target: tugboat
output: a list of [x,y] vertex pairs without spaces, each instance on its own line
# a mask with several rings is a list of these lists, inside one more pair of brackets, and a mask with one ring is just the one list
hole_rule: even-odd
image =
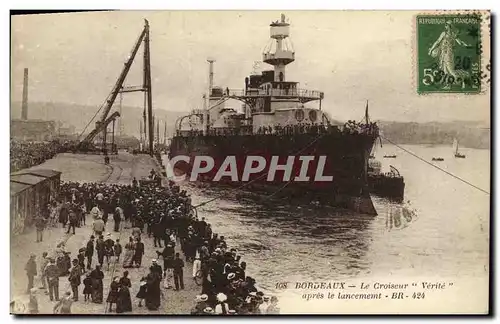
[[371,193],[380,197],[388,198],[396,202],[402,202],[404,199],[404,192],[405,184],[404,179],[399,172],[394,166],[390,165],[390,172],[386,173],[382,173],[381,170],[382,169],[381,162],[376,160],[374,158],[369,160],[368,173],[368,182]]
[[[208,93],[205,97],[203,109],[198,109],[176,121],[176,132],[170,143],[169,160],[176,158],[172,166],[177,175],[191,175],[191,181],[207,181],[215,185],[229,185],[244,190],[260,192],[291,201],[317,201],[322,204],[347,208],[361,213],[377,215],[371,199],[367,178],[368,159],[374,143],[380,133],[376,123],[348,121],[344,124],[335,122],[322,110],[323,92],[301,89],[298,82],[287,80],[286,66],[295,60],[295,52],[289,40],[290,25],[282,14],[281,19],[270,24],[270,40],[262,55],[264,62],[274,67],[259,74],[255,72],[244,79],[245,89],[238,90],[214,86],[213,59],[209,59],[209,78]],[[199,168],[201,156],[210,157],[213,161],[213,167],[203,172],[194,171],[194,166]],[[243,102],[241,111],[225,106],[229,99]],[[219,177],[221,168],[236,167],[236,172]],[[269,165],[277,162],[282,169],[271,173]],[[250,174],[245,169],[249,166],[260,170]],[[323,170],[322,177],[317,178],[319,169]],[[310,106],[313,102],[318,103],[316,107]]]

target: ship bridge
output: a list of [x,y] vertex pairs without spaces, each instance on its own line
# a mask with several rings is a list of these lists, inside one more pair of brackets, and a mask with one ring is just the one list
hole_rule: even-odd
[[295,88],[285,89],[279,89],[269,88],[265,90],[260,89],[256,91],[241,89],[230,89],[226,88],[222,98],[238,100],[251,105],[259,98],[269,98],[293,101],[297,101],[301,103],[306,103],[312,101],[324,99],[324,93],[319,91],[313,90]]

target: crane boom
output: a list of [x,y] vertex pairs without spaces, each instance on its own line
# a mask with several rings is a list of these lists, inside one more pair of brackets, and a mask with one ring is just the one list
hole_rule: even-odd
[[[123,86],[123,84],[132,64],[140,46],[146,35],[148,31],[147,21],[145,26],[133,48],[128,60],[124,63],[124,67],[119,77],[107,99],[105,105],[103,112],[99,121],[96,122],[96,127],[78,144],[81,146],[88,145],[100,131],[102,131],[104,126],[107,126],[111,120],[110,119],[106,119],[115,101]],[[119,114],[116,116],[113,119],[119,116]]]
[[118,117],[120,117],[120,113],[116,111],[117,112],[112,113],[106,120],[102,122],[98,122],[98,124],[96,127],[87,137],[91,138],[89,142],[100,132],[106,129],[110,122],[111,122]]

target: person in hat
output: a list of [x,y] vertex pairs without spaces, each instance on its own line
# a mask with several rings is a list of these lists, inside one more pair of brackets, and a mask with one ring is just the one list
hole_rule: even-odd
[[229,311],[229,306],[226,301],[227,300],[227,296],[225,294],[221,293],[218,293],[216,297],[218,302],[215,308],[215,313],[221,315],[227,315]]
[[95,220],[101,218],[101,213],[102,213],[100,209],[98,204],[95,204],[90,211],[90,215],[91,215],[93,220]]
[[97,254],[98,259],[98,263],[101,268],[103,267],[104,259],[104,257],[106,253],[106,248],[103,235],[99,235],[97,239],[95,247]]
[[93,221],[93,223],[92,228],[94,232],[94,236],[95,234],[97,237],[101,236],[105,229],[105,224],[102,218],[98,218]]
[[154,259],[153,264],[150,268],[150,273],[146,276],[147,284],[147,291],[145,300],[145,304],[148,310],[156,310],[159,308],[161,301],[161,288],[160,290],[161,275],[162,271],[160,266],[156,264],[156,260]]
[[86,245],[85,254],[85,255],[87,258],[87,270],[90,270],[92,266],[92,262],[94,251],[94,239],[95,239],[94,235],[91,235],[89,240]]
[[74,301],[78,301],[78,288],[81,283],[81,271],[78,263],[79,263],[78,259],[75,259],[72,261],[73,267],[70,272],[69,279],[69,280],[73,294],[73,299]]
[[157,259],[153,259],[152,261],[152,265],[150,267],[150,271],[157,274],[161,278],[162,278],[162,274],[163,272],[161,266],[157,263]]
[[132,267],[133,263],[133,258],[135,254],[134,249],[135,251],[135,245],[132,237],[129,237],[129,241],[125,246],[125,251],[123,263],[123,268],[128,268]]
[[119,277],[115,276],[111,282],[108,294],[106,301],[108,304],[108,311],[112,313],[112,308],[113,304],[116,304],[118,299],[118,291],[120,287],[119,282]]
[[118,207],[117,205],[113,214],[114,224],[114,230],[115,232],[119,232],[120,228],[120,224],[121,222],[124,218],[124,212],[122,207],[118,205]]
[[193,263],[193,268],[192,272],[193,280],[196,280],[196,276],[197,278],[198,271],[201,271],[201,263],[200,250],[198,249],[196,249],[195,255]]
[[195,299],[196,303],[196,304],[191,311],[191,314],[194,315],[200,315],[204,313],[204,311],[208,306],[207,302],[208,298],[208,295],[204,294],[200,295],[197,295]]
[[139,302],[138,307],[142,307],[142,301],[146,298],[147,292],[147,282],[146,277],[142,277],[140,281],[139,288],[139,290],[136,296],[139,300]]
[[49,263],[49,259],[48,254],[47,252],[43,252],[42,255],[42,259],[40,269],[41,276],[40,277],[41,284],[40,289],[46,289],[47,287],[47,282],[45,274],[45,269]]
[[156,251],[158,252],[156,252],[158,256],[162,256],[164,265],[163,271],[164,271],[163,275],[165,279],[165,283],[164,284],[167,289],[171,287],[172,287],[171,278],[173,268],[173,264],[175,253],[175,249],[172,243],[170,242],[166,244],[166,245],[162,252]]
[[110,233],[108,232],[106,236],[106,240],[104,241],[105,255],[106,261],[108,266],[108,270],[109,270],[110,264],[110,262],[114,254],[114,247],[115,243]]
[[213,315],[214,313],[213,309],[210,307],[206,307],[204,310],[204,314],[207,315]]
[[259,313],[264,315],[267,314],[267,311],[270,305],[270,297],[268,296],[263,296],[262,300],[263,300],[261,304],[260,304],[258,308],[259,308]]
[[38,314],[39,312],[38,302],[37,295],[37,289],[35,288],[31,288],[30,290],[30,294],[29,298],[28,307],[29,314]]
[[175,253],[175,258],[173,261],[173,266],[172,264],[173,270],[174,282],[175,286],[175,290],[184,289],[183,274],[184,262],[180,257],[180,253]]
[[274,314],[272,315],[280,314],[280,309],[278,306],[278,299],[276,296],[272,296],[270,299],[270,305],[267,307],[266,314]]
[[46,227],[47,223],[47,221],[40,213],[36,218],[35,220],[36,234],[37,239],[36,240],[37,243],[43,241],[43,232]]
[[77,257],[78,261],[79,269],[80,267],[81,274],[82,276],[85,272],[85,256],[86,248],[84,247],[79,249]]
[[45,275],[47,279],[49,291],[49,297],[52,302],[55,299],[57,302],[59,299],[59,270],[57,267],[53,258],[49,258],[49,263],[45,269]]
[[116,258],[116,262],[119,262],[120,260],[120,256],[122,252],[122,247],[119,239],[116,239],[116,241],[113,248],[114,250],[114,254]]
[[145,247],[143,241],[142,243],[139,235],[139,238],[136,238],[135,243],[135,247],[134,262],[136,266],[137,267],[141,267],[142,262],[142,258],[144,254],[145,250]]
[[34,278],[37,274],[37,265],[35,259],[36,261],[36,255],[32,253],[29,258],[26,264],[25,269],[28,279],[28,284],[26,292],[29,293],[32,288],[33,288],[34,284]]
[[130,294],[131,282],[129,278],[128,277],[129,272],[128,271],[124,271],[122,278],[120,278],[119,282],[120,288],[118,294],[117,308],[116,309],[117,313],[131,312],[132,310],[132,303]]
[[68,228],[66,234],[69,234],[71,229],[72,229],[72,233],[75,234],[75,228],[77,225],[79,221],[78,217],[74,210],[74,208],[72,208],[69,213],[69,217]]
[[103,304],[103,282],[104,274],[101,270],[101,267],[98,265],[96,265],[96,268],[91,272],[90,276],[92,280],[92,302],[101,304],[102,302]]
[[84,297],[84,301],[86,302],[90,301],[92,292],[92,280],[90,277],[90,272],[87,272],[86,275],[85,279],[83,281],[84,288],[83,291]]
[[71,297],[71,292],[67,291],[62,299],[54,306],[53,311],[54,314],[71,314],[71,308],[73,301]]

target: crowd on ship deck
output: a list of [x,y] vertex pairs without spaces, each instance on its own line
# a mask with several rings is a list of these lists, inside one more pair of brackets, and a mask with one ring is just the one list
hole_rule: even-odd
[[57,141],[45,142],[36,142],[22,141],[10,140],[10,166],[11,172],[14,172],[40,164],[49,159],[53,158],[60,151],[60,145]]
[[[55,300],[54,313],[65,314],[71,313],[72,302],[81,302],[80,294],[84,295],[84,303],[104,304],[107,312],[125,313],[133,311],[133,297],[138,300],[137,308],[144,306],[151,311],[159,310],[163,299],[168,304],[163,290],[172,288],[177,291],[184,289],[184,268],[186,263],[193,263],[192,279],[202,279],[201,292],[191,313],[196,314],[274,314],[279,312],[276,298],[264,294],[255,287],[255,280],[246,274],[246,265],[234,249],[229,249],[224,236],[217,235],[203,217],[200,221],[193,211],[190,196],[176,186],[165,188],[154,183],[147,185],[138,183],[135,178],[131,185],[67,182],[61,184],[59,196],[37,219],[37,237],[49,225],[63,227],[65,232],[70,235],[84,226],[92,227],[92,233],[85,245],[77,251],[67,251],[64,243],[59,244],[53,254],[43,253],[39,268],[36,263],[36,255],[31,256],[25,268],[28,278],[28,290],[30,294],[29,313],[38,313],[37,290],[34,286],[35,277],[37,277],[50,300]],[[71,288],[61,299],[59,293],[59,281],[66,276]],[[136,282],[132,282],[130,273],[145,267],[149,272]],[[157,257],[151,260],[144,260],[146,249],[151,249]],[[105,299],[104,288],[104,278],[112,279]],[[139,287],[136,296],[132,296],[130,291],[132,286]],[[121,266],[123,271],[121,276],[116,275],[114,270]],[[113,230],[108,229],[110,216],[114,221]],[[120,238],[125,231],[132,234],[128,237]]]

